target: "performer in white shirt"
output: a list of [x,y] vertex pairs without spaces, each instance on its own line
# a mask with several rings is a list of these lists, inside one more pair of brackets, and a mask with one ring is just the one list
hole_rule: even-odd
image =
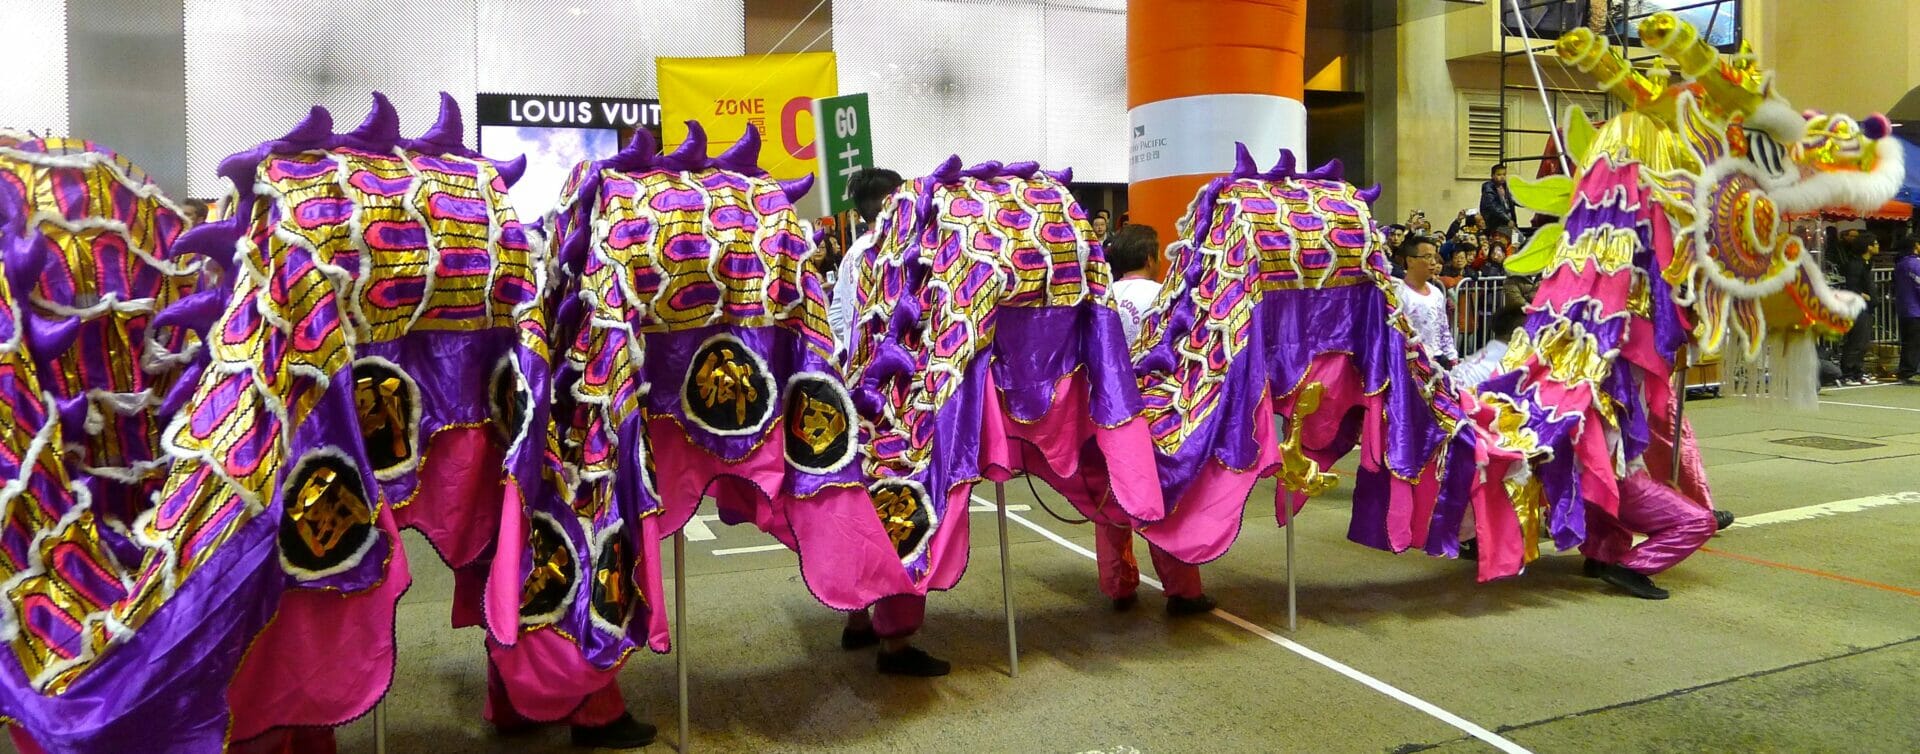
[[1505,306],[1494,313],[1489,321],[1489,341],[1480,349],[1462,361],[1450,371],[1456,390],[1464,392],[1477,389],[1478,385],[1496,374],[1508,350],[1508,342],[1514,333],[1525,321],[1525,310],[1519,306]]
[[1436,242],[1429,236],[1412,236],[1398,250],[1404,260],[1406,275],[1400,282],[1399,307],[1427,351],[1443,368],[1451,369],[1459,360],[1452,334],[1448,295],[1444,287],[1434,277],[1440,267]]

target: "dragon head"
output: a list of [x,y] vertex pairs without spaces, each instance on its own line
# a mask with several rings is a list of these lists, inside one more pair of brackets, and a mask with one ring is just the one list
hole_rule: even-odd
[[[1828,288],[1813,256],[1789,229],[1789,216],[1840,207],[1871,211],[1892,198],[1904,176],[1902,153],[1890,136],[1890,123],[1880,114],[1863,119],[1795,110],[1773,85],[1773,79],[1745,44],[1737,54],[1722,54],[1673,13],[1659,12],[1639,27],[1641,42],[1662,56],[1646,71],[1637,71],[1617,50],[1585,28],[1561,37],[1557,53],[1627,104],[1628,109],[1595,130],[1584,114],[1573,110],[1566,118],[1567,150],[1582,173],[1600,158],[1641,163],[1674,230],[1674,247],[1659,271],[1673,286],[1675,302],[1693,311],[1693,344],[1704,354],[1720,354],[1732,334],[1741,358],[1757,358],[1767,343],[1769,326],[1780,336],[1844,333],[1865,306],[1859,295]],[[1517,186],[1516,198],[1549,205],[1571,192],[1573,177],[1563,187]]]

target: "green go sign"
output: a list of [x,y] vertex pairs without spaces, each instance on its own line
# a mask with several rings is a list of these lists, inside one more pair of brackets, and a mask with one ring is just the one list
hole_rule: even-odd
[[857,93],[813,100],[813,114],[817,132],[818,160],[821,181],[830,214],[837,214],[852,209],[855,205],[849,191],[849,181],[856,172],[874,165],[867,93]]

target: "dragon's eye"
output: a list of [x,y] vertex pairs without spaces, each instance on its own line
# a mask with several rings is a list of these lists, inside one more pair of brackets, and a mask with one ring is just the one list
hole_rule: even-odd
[[1788,177],[1788,166],[1787,151],[1776,139],[1766,132],[1758,129],[1747,129],[1735,124],[1734,129],[1741,131],[1747,146],[1746,157],[1768,177],[1777,179]]

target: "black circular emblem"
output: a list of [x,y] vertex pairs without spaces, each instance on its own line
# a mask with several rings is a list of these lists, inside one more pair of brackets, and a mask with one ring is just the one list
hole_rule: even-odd
[[281,520],[278,531],[278,542],[283,562],[290,570],[315,575],[327,575],[361,552],[375,532],[373,525],[374,512],[365,495],[359,472],[342,456],[334,452],[314,451],[303,458],[283,487]]
[[417,386],[407,374],[384,360],[364,359],[355,363],[352,370],[355,403],[367,454],[377,476],[400,471],[415,461],[418,424],[415,419],[417,407]]
[[567,540],[567,535],[556,520],[548,516],[536,515],[530,517],[529,544],[531,567],[523,586],[521,613],[523,618],[538,618],[554,614],[573,592],[580,570]]
[[916,484],[900,481],[882,481],[871,487],[870,493],[876,514],[903,561],[917,557],[934,524],[934,515],[923,488]]
[[765,425],[773,406],[773,382],[762,361],[737,338],[730,335],[720,335],[708,340],[693,356],[682,389],[682,406],[689,418],[715,434],[728,435],[752,434]]
[[638,594],[631,577],[634,561],[623,529],[608,536],[596,560],[591,591],[591,608],[602,621],[616,626],[623,625]]
[[791,464],[805,471],[816,473],[830,473],[843,468],[852,456],[856,422],[850,400],[843,388],[824,377],[805,374],[794,377],[790,382],[786,398],[785,417],[786,430],[785,455]]
[[518,370],[509,356],[496,370],[492,378],[489,392],[491,413],[495,429],[504,445],[511,445],[524,431],[531,397],[529,391],[520,379]]

